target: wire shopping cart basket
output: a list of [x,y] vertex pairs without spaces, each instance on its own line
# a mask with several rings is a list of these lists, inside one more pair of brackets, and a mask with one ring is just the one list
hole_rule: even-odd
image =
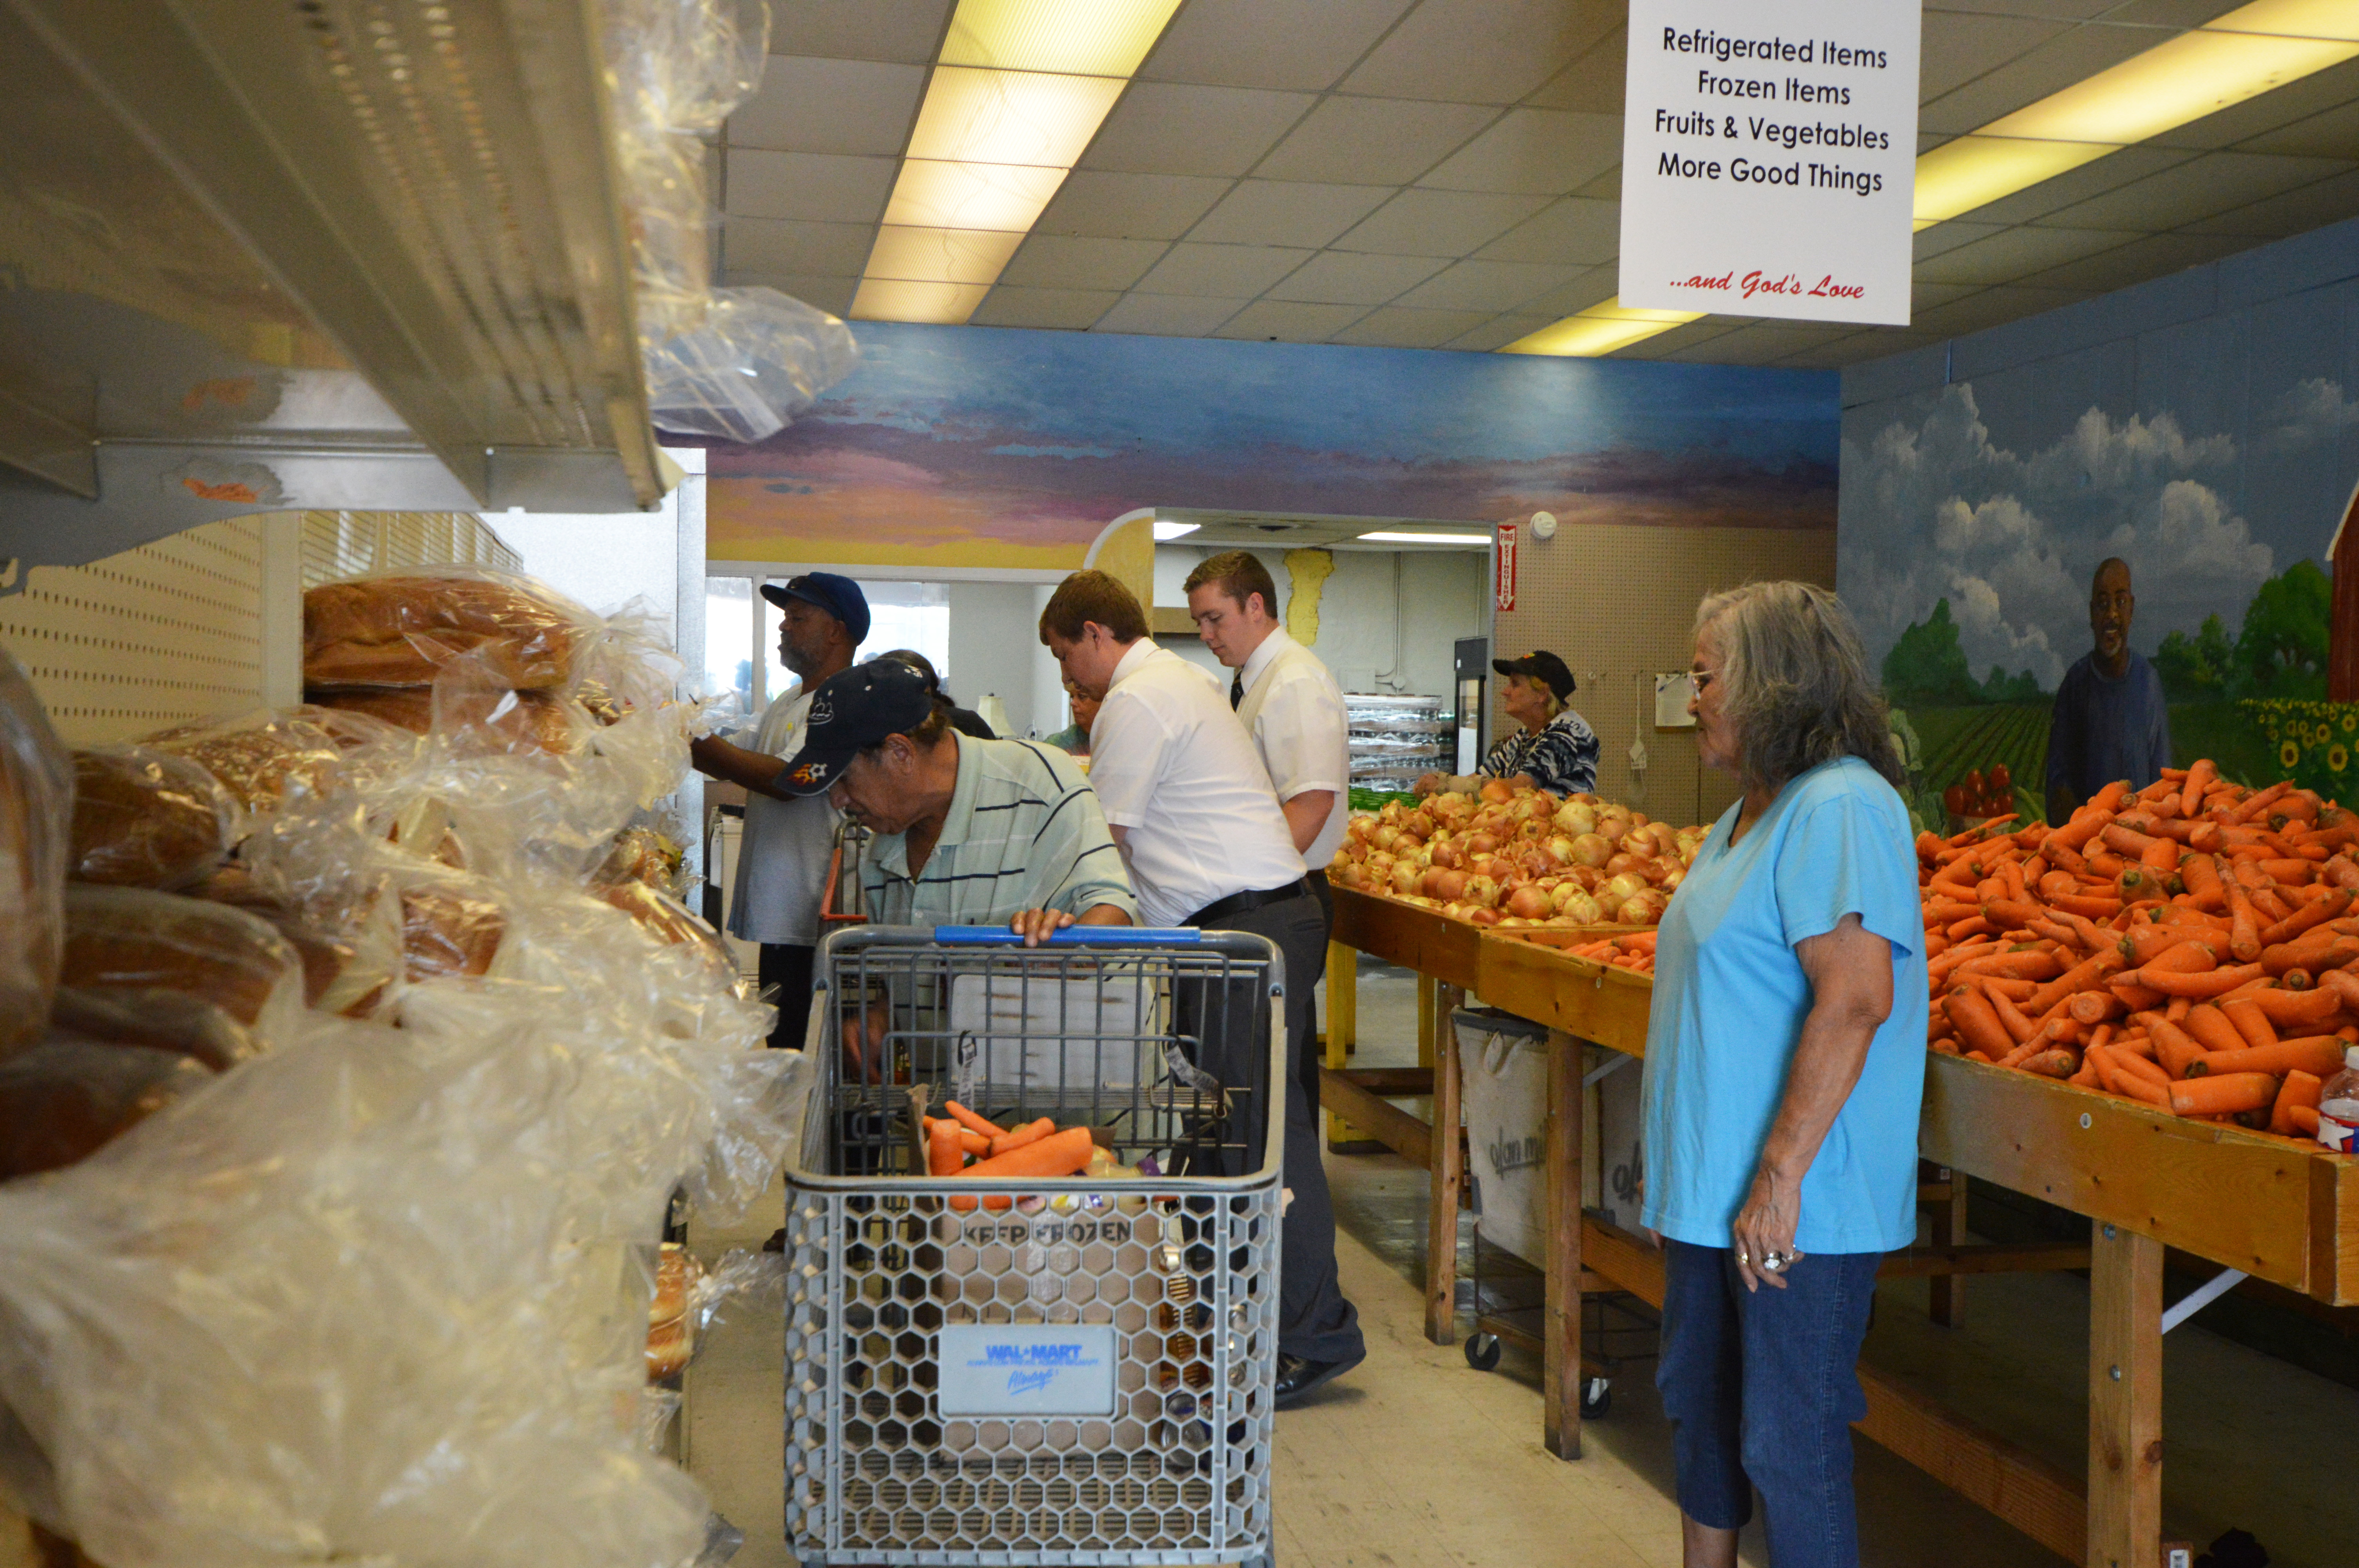
[[[787,1171],[786,1535],[802,1563],[1060,1564],[1270,1563],[1269,1467],[1277,1320],[1285,1041],[1282,962],[1272,943],[1246,933],[1072,927],[1029,949],[1003,928],[858,927],[826,938],[810,1025],[813,1088]],[[1118,1173],[1008,1181],[929,1175],[919,1119],[951,1101],[1008,1127],[1042,1117],[1090,1130]]]

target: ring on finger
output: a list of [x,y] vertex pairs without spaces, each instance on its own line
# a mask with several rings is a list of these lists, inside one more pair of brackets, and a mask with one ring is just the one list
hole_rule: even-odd
[[1768,1272],[1779,1272],[1786,1267],[1789,1260],[1786,1255],[1774,1251],[1766,1254],[1761,1265],[1763,1271]]

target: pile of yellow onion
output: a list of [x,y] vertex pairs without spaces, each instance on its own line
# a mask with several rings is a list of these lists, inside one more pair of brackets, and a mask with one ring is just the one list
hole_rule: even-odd
[[1437,792],[1414,807],[1397,801],[1352,820],[1346,839],[1328,869],[1332,882],[1487,926],[1655,925],[1709,831],[1701,826],[1677,828],[1589,794],[1565,798],[1494,780],[1478,795]]

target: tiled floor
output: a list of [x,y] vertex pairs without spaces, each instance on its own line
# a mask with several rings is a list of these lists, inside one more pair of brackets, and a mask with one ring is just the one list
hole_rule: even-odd
[[[1537,1365],[1510,1346],[1496,1372],[1473,1371],[1457,1346],[1430,1346],[1421,1332],[1425,1173],[1389,1155],[1328,1159],[1339,1218],[1338,1266],[1365,1325],[1370,1355],[1359,1369],[1279,1418],[1276,1483],[1279,1559],[1288,1568],[1676,1568],[1680,1552],[1669,1437],[1645,1366],[1615,1383],[1611,1415],[1587,1426],[1584,1458],[1562,1464],[1542,1451]],[[2171,1335],[2166,1375],[2169,1525],[2202,1543],[2233,1524],[2254,1530],[2279,1566],[2347,1568],[2359,1558],[2359,1492],[2353,1485],[2359,1393],[2207,1336],[2198,1323]],[[1975,1280],[1965,1327],[1942,1331],[1925,1320],[1921,1281],[1886,1287],[1871,1336],[1870,1357],[2057,1463],[2080,1466],[2087,1289],[2069,1274]],[[726,1325],[708,1337],[689,1374],[689,1465],[747,1539],[736,1568],[776,1568],[794,1562],[781,1541],[780,1329],[774,1320]],[[1865,1440],[1856,1442],[1864,1562],[1876,1568],[2053,1568],[2060,1561]],[[1361,1033],[1368,1065],[1413,1060],[1413,981],[1373,965],[1362,971]],[[774,1200],[736,1229],[699,1228],[699,1251],[756,1244],[776,1224]],[[1767,1563],[1757,1522],[1745,1536],[1745,1562]]]

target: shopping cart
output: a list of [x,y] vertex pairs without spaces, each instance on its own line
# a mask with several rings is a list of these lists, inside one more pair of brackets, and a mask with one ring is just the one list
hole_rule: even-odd
[[[863,927],[826,937],[812,1016],[813,1089],[787,1171],[786,1536],[802,1563],[1037,1564],[1270,1563],[1269,1464],[1277,1325],[1285,1040],[1282,961],[1269,941],[1248,934],[1074,927],[1027,949],[1003,929]],[[928,1176],[918,1118],[951,1099],[1006,1124],[1043,1116],[1094,1130],[1118,1162],[1151,1173],[1136,1178],[983,1182]]]

